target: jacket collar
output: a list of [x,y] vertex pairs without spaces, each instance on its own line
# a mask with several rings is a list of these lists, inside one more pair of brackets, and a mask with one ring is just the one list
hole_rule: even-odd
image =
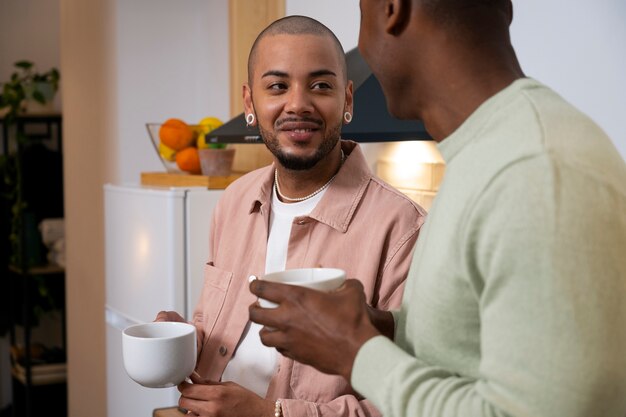
[[[355,142],[342,140],[341,145],[346,158],[335,178],[314,210],[310,213],[309,217],[327,225],[343,233],[346,232],[356,209],[364,194],[372,175],[360,146]],[[274,184],[274,164],[261,169],[260,176],[260,185],[259,192],[250,203],[250,214],[259,211],[263,214],[271,207],[272,188]]]

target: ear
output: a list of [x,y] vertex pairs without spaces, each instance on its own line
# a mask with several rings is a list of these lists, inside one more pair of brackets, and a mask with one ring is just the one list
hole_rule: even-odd
[[385,11],[386,23],[385,28],[386,32],[392,35],[398,35],[405,29],[410,19],[412,0],[385,0]]
[[[244,113],[246,115],[251,114],[255,114],[254,109],[252,98],[252,90],[248,83],[246,81],[243,85],[242,94],[243,95]],[[256,123],[256,119],[255,117],[255,122],[251,124],[253,125],[257,124]]]
[[352,114],[353,116],[353,84],[352,80],[348,80],[348,83],[346,87],[345,94],[345,99],[344,112],[348,112]]

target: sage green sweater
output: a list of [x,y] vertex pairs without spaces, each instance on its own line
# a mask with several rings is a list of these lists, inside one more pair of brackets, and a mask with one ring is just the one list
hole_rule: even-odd
[[537,417],[626,417],[626,165],[604,133],[590,120],[548,88],[531,79],[520,79],[484,103],[460,128],[439,145],[447,166],[444,180],[418,240],[401,308],[396,314],[396,344],[381,336],[371,339],[360,350],[355,361],[351,381],[355,389],[375,403],[385,417],[494,416]]

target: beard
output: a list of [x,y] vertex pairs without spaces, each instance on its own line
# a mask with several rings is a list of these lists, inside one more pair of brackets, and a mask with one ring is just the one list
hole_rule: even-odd
[[[275,133],[265,130],[259,122],[258,126],[264,142],[270,151],[284,168],[297,171],[308,170],[314,167],[320,161],[326,157],[334,148],[340,139],[341,124],[330,129],[325,135],[319,146],[313,155],[308,157],[303,157],[292,155],[285,153],[280,144]],[[279,125],[286,120],[276,122]],[[314,120],[306,119],[309,122]]]

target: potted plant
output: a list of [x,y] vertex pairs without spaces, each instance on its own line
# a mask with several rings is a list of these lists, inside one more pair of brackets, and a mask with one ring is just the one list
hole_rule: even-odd
[[231,173],[235,152],[235,148],[227,148],[227,145],[222,143],[210,143],[205,147],[198,150],[202,173],[204,176],[229,176]]
[[60,77],[59,72],[56,68],[52,68],[46,72],[42,73],[37,72],[33,63],[28,60],[19,61],[14,64],[16,71],[12,73],[9,81],[2,83],[2,89],[0,95],[0,111],[6,111],[5,122],[10,124],[17,115],[28,112],[28,102],[35,102],[41,105],[51,102],[57,90]]
[[[59,72],[56,68],[52,68],[46,72],[41,73],[36,71],[33,62],[22,60],[14,64],[16,71],[12,73],[9,80],[1,84],[0,95],[0,112],[4,111],[5,132],[14,133],[17,144],[17,152],[0,155],[0,173],[3,179],[2,195],[10,202],[12,220],[10,235],[11,249],[11,257],[10,262],[15,265],[22,265],[25,260],[21,259],[19,232],[24,226],[22,222],[28,209],[28,205],[22,193],[21,158],[16,154],[22,148],[18,145],[25,145],[25,139],[22,132],[15,128],[16,118],[27,111],[27,102],[32,101],[44,105],[52,100],[58,88],[60,76]],[[6,142],[10,138],[4,138]]]

